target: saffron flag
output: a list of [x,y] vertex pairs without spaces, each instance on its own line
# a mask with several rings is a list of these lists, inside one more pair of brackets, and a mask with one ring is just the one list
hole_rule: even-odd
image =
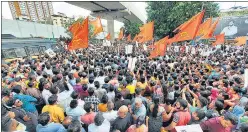
[[103,28],[101,22],[100,17],[98,17],[94,20],[89,22],[91,23],[90,24],[94,27],[94,31],[92,36],[93,36],[101,32],[103,32]]
[[127,41],[130,42],[131,42],[131,34],[129,34],[127,38]]
[[201,36],[205,34],[207,34],[205,33],[209,30],[210,26],[211,28],[212,18],[208,18],[210,19],[207,19],[204,23],[200,24],[197,32],[196,36]]
[[[198,30],[200,24],[204,15],[205,10],[202,11],[183,24],[178,27],[177,30],[179,30],[178,34],[176,34],[173,38],[169,39],[169,43],[178,42],[178,41],[193,40],[195,37]],[[175,29],[174,31],[176,31]]]
[[123,33],[124,35],[123,31],[124,33],[123,28],[121,28],[120,31],[119,35],[118,40],[121,40],[123,37]]
[[138,38],[138,35],[136,34],[132,42],[136,42]]
[[74,37],[79,30],[80,28],[80,22],[78,21],[76,22],[70,26],[69,30],[72,34]]
[[108,34],[105,38],[108,40],[112,39],[111,38],[111,36],[109,32]]
[[213,46],[215,46],[219,44],[223,44],[225,40],[224,38],[224,34],[225,33],[221,34],[215,36],[216,40],[212,45]]
[[237,41],[235,45],[237,46],[241,46],[246,44],[247,38],[246,36],[243,36],[235,38],[235,41]]
[[154,58],[158,56],[164,56],[166,51],[167,42],[165,41],[168,41],[168,36],[164,37],[165,38],[158,40],[160,41],[155,42],[154,47],[155,49],[152,51],[151,52],[149,58]]
[[141,27],[140,28],[140,32],[138,36],[139,36],[139,42],[143,43],[144,42],[151,41],[153,39],[154,25],[154,21],[150,22],[146,24],[145,24]]
[[208,39],[212,38],[215,30],[220,18],[219,18],[211,25],[210,29],[199,39]]
[[78,31],[78,33],[74,36],[73,37],[73,38],[70,44],[69,45],[68,49],[71,50],[73,50],[83,48],[87,48],[88,46],[88,33],[89,33],[88,29],[88,25],[89,21],[88,16],[83,22],[80,27],[80,31]]

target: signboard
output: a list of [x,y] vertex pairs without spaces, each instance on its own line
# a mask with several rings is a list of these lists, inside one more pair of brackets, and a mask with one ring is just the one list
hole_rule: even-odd
[[245,74],[244,75],[245,79],[244,83],[244,87],[248,87],[248,69],[245,69]]
[[195,124],[193,125],[180,126],[176,126],[175,128],[177,132],[203,132],[199,124]]
[[136,47],[138,47],[138,42],[136,40]]
[[[219,35],[217,34],[225,33],[225,37],[230,38],[234,38],[240,36],[248,36],[248,15],[246,16],[236,16],[226,17],[222,17],[217,25],[216,29],[214,33],[214,35]],[[215,18],[212,20],[214,21],[217,19]]]
[[145,43],[143,46],[143,47],[145,51],[147,51],[147,47]]
[[132,72],[134,70],[137,59],[136,57],[134,58],[130,58],[132,57],[128,58],[128,70],[129,68]]
[[51,58],[55,56],[56,56],[56,52],[55,54],[54,51],[50,48],[48,49],[44,52],[50,56],[48,57],[52,57]]
[[127,54],[131,54],[133,50],[133,45],[128,45],[126,46],[125,47],[125,53]]
[[111,42],[107,40],[106,41],[106,46],[111,46]]

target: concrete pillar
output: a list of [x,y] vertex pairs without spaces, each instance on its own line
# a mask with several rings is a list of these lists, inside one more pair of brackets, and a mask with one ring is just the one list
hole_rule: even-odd
[[111,42],[115,41],[114,40],[114,20],[113,19],[111,20],[107,20],[107,28],[109,34],[110,32],[111,38]]

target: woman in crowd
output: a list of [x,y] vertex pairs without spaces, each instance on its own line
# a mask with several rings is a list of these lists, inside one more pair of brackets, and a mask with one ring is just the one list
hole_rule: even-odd
[[[140,49],[132,54],[126,54],[122,45],[119,52],[110,50],[109,52],[103,51],[101,46],[95,45],[90,47],[91,53],[84,49],[76,50],[74,54],[68,51],[57,52],[54,57],[42,56],[33,59],[29,58],[22,58],[24,60],[12,61],[2,66],[2,84],[4,88],[2,90],[2,105],[5,109],[2,113],[3,120],[1,121],[4,131],[9,131],[22,130],[38,132],[49,131],[53,132],[58,131],[83,131],[80,125],[79,121],[83,124],[83,128],[87,131],[99,131],[142,132],[175,131],[175,126],[182,126],[194,124],[199,124],[204,131],[218,132],[225,131],[229,132],[234,131],[247,131],[248,116],[248,100],[247,85],[244,74],[248,67],[247,49],[231,46],[225,53],[220,49],[211,48],[206,45],[202,46],[195,46],[187,45],[187,50],[182,50],[176,51],[178,44],[174,44],[166,51],[166,55],[155,58],[150,58],[148,52]],[[136,57],[137,61],[134,65],[134,69],[129,69],[128,64],[131,57]],[[201,54],[199,51],[207,48],[211,53],[207,56]]]

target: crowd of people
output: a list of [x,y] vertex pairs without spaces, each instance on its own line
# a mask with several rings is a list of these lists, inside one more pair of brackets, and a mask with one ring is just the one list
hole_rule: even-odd
[[[248,68],[248,58],[247,49],[234,46],[223,47],[219,49],[205,45],[195,46],[188,45],[179,47],[176,51],[174,46],[170,46],[166,52],[165,56],[160,56],[156,58],[149,58],[149,52],[142,50],[137,50],[132,54],[125,54],[125,50],[122,47],[118,52],[110,50],[108,52],[101,46],[96,45],[86,50],[78,50],[75,52],[66,51],[57,53],[55,57],[49,57],[48,55],[40,56],[34,59],[26,58],[19,60],[14,60],[2,66],[2,91],[1,89],[2,101],[1,107],[2,121],[1,119],[2,130],[7,132],[14,131],[43,132],[176,132],[176,127],[189,125],[198,124],[204,132],[230,132],[235,131],[248,132],[248,85],[245,84],[245,72]],[[130,57],[138,59],[133,70],[128,67],[128,61]],[[199,52],[204,51],[210,51],[206,56]]]

